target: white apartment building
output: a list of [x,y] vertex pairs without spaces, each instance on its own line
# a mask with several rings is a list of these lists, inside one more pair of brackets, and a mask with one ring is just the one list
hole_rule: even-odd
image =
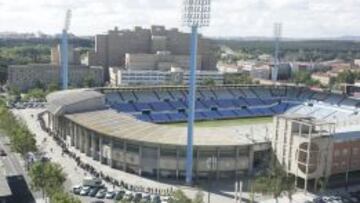
[[[175,84],[173,85],[180,84],[188,84],[190,76],[190,72],[177,68],[172,68],[171,71],[145,70],[126,70],[115,67],[110,67],[110,83],[112,86],[135,85],[156,85]],[[223,84],[224,78],[223,74],[219,72],[213,71],[197,71],[197,84],[203,84],[207,79],[213,80],[215,84]]]

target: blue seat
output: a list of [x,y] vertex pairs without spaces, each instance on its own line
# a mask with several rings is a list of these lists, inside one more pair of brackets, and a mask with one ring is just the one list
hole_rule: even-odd
[[135,112],[137,111],[134,106],[133,104],[127,103],[121,103],[119,104],[114,104],[112,107],[116,109],[117,111],[124,112]]
[[152,121],[150,117],[148,116],[150,115],[142,114],[140,115],[135,116],[140,120],[145,121],[147,122]]
[[151,118],[153,122],[159,123],[163,123],[168,122],[170,121],[166,114],[162,113],[153,113],[155,114],[150,114],[150,118]]
[[186,115],[183,113],[169,113],[167,114],[170,119],[170,121],[178,122],[179,121],[186,121],[187,119]]
[[148,103],[134,103],[135,108],[137,111],[150,110],[151,110],[151,108]]
[[153,102],[149,103],[149,104],[155,112],[156,111],[168,111],[175,110],[174,108],[169,105],[169,103],[165,102]]

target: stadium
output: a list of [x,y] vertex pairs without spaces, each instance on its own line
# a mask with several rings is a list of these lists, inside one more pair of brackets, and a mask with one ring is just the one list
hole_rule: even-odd
[[[56,135],[62,138],[68,145],[73,147],[105,165],[142,176],[158,179],[182,179],[185,175],[186,138],[187,100],[187,86],[155,86],[149,87],[100,88],[69,90],[56,92],[47,96],[48,124],[51,131]],[[296,86],[280,86],[249,85],[245,86],[201,86],[197,88],[196,98],[196,126],[194,134],[194,163],[193,170],[195,179],[207,178],[210,174],[220,179],[250,174],[263,165],[268,156],[272,141],[271,134],[278,134],[280,129],[271,118],[278,115],[299,116],[328,122],[338,126],[342,125],[348,121],[360,121],[358,114],[359,101],[345,95],[312,90],[306,87]],[[343,172],[337,168],[339,173]]]

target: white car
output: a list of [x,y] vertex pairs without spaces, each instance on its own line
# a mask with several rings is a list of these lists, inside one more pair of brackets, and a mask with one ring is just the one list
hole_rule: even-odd
[[105,196],[106,199],[113,199],[115,195],[115,192],[113,191],[107,191],[106,195]]
[[87,194],[89,193],[91,188],[89,186],[86,186],[82,187],[82,188],[80,192],[80,195],[83,196],[89,195]]

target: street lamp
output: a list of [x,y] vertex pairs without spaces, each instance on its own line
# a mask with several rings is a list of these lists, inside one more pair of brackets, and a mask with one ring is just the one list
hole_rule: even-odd
[[211,0],[183,0],[183,21],[184,25],[191,28],[190,57],[190,79],[189,83],[188,104],[188,117],[187,140],[186,165],[186,184],[191,185],[192,183],[193,154],[193,130],[195,114],[195,105],[196,83],[197,47],[198,27],[202,27],[209,26],[210,18],[210,4]]

